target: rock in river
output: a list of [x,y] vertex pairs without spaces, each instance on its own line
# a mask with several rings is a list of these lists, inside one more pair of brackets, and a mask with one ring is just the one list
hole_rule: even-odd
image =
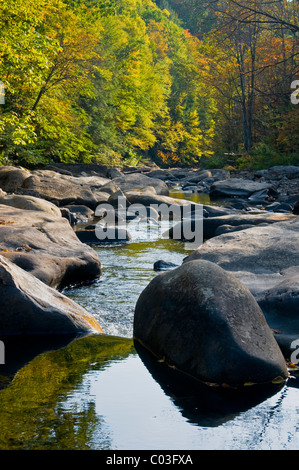
[[141,294],[136,305],[134,321],[134,339],[156,356],[171,366],[196,378],[205,383],[217,385],[242,386],[249,383],[270,383],[278,378],[287,379],[288,373],[284,358],[259,306],[250,292],[239,280],[213,263],[205,261],[195,261],[184,264],[176,269],[156,276]]
[[277,193],[272,183],[266,182],[259,182],[249,180],[245,180],[240,178],[233,178],[222,181],[219,181],[212,184],[210,190],[210,195],[213,197],[243,197],[248,198],[257,192],[262,191],[268,191],[268,196],[276,196]]
[[29,177],[31,176],[31,173],[23,168],[10,166],[0,166],[0,188],[6,192],[11,193],[15,192],[18,188],[22,186],[23,182]]
[[38,197],[45,199],[55,204],[60,207],[71,204],[87,206],[93,210],[97,207],[98,202],[102,201],[101,187],[110,180],[105,178],[97,177],[75,177],[64,175],[48,170],[37,170],[23,181],[22,185],[18,188],[17,193],[20,194]]
[[34,210],[24,210],[0,204],[0,253],[26,271],[34,275],[49,286],[60,289],[67,286],[93,280],[101,275],[101,264],[97,254],[93,249],[80,242],[68,221],[62,217],[57,217],[46,212]]
[[100,224],[96,224],[95,229],[87,230],[79,230],[75,232],[78,238],[81,242],[91,246],[95,245],[99,245],[105,243],[121,243],[127,242],[132,240],[132,237],[128,231],[124,228],[116,226],[109,226],[107,227]]
[[55,216],[60,217],[61,213],[60,209],[54,204],[41,198],[30,196],[11,194],[6,195],[0,195],[0,204],[6,205],[17,208],[25,210],[35,210],[39,211],[46,212]]
[[194,260],[205,260],[215,263],[232,274],[247,286],[258,302],[271,328],[278,331],[276,338],[280,345],[282,336],[289,335],[289,349],[294,335],[299,338],[299,246],[299,218],[294,216],[287,220],[268,225],[261,225],[237,232],[220,235],[206,242],[183,261],[187,263]]
[[26,272],[0,255],[0,294],[1,300],[0,323],[0,333],[2,336],[7,335],[33,335],[37,334],[49,335],[99,333],[103,333],[102,329],[94,317],[84,309],[68,298],[55,290],[47,286],[32,275]]
[[176,224],[164,233],[165,236],[179,240],[192,241],[194,236],[194,233],[199,226],[203,233],[203,239],[207,240],[219,235],[219,230],[224,226],[227,232],[230,226],[230,231],[237,230],[239,227],[243,229],[251,225],[252,227],[260,225],[276,224],[280,222],[294,219],[293,214],[269,213],[266,212],[258,214],[249,214],[232,213],[228,215],[209,217],[204,217],[200,226],[196,217],[190,221],[186,219]]
[[141,174],[133,173],[135,174],[126,175],[116,178],[112,181],[124,192],[132,190],[148,187],[154,187],[157,194],[167,196],[169,195],[169,190],[167,184],[163,181],[159,179],[149,177],[145,175]]

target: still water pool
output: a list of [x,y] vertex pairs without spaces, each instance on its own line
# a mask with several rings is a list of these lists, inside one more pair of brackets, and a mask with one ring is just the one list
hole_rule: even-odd
[[179,265],[188,253],[181,242],[161,238],[161,232],[152,226],[150,240],[147,228],[133,230],[133,241],[127,244],[96,247],[103,266],[103,277],[92,284],[66,290],[65,294],[83,306],[96,317],[106,333],[77,339],[57,339],[57,344],[46,344],[33,338],[7,344],[7,355],[13,359],[0,379],[0,449],[21,450],[243,450],[262,450],[299,449],[299,400],[298,379],[292,377],[283,388],[278,388],[257,397],[218,397],[212,391],[194,390],[178,379],[173,381],[164,368],[135,348],[132,340],[134,307],[140,293],[157,273],[152,269],[155,262],[162,259]]

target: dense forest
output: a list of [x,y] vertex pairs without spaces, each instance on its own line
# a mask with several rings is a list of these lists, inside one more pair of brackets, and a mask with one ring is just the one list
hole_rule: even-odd
[[188,166],[258,168],[276,164],[299,163],[299,141],[298,137],[299,107],[297,95],[299,73],[298,48],[299,22],[299,0],[156,0],[16,0],[1,0],[0,5],[0,79],[3,85],[0,113],[0,163],[31,166],[53,162],[96,162],[117,166],[151,160],[161,166]]

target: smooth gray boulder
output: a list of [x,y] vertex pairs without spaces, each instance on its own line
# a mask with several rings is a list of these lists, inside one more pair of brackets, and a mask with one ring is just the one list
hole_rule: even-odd
[[100,224],[96,224],[95,229],[87,230],[79,230],[75,232],[77,237],[81,242],[92,246],[96,245],[100,245],[104,243],[114,243],[127,242],[132,240],[132,236],[130,234],[127,229],[120,227],[115,226],[111,226],[105,227]]
[[168,187],[166,183],[160,179],[156,178],[152,178],[140,173],[135,173],[131,174],[127,174],[121,177],[114,178],[113,183],[119,187],[123,192],[129,192],[127,191],[143,188],[150,186],[155,188],[156,194],[167,196],[169,195],[169,191]]
[[220,386],[242,387],[247,384],[263,384],[287,379],[288,373],[284,358],[259,306],[245,285],[232,275],[213,263],[205,261],[193,261],[184,264],[178,268],[155,277],[141,294],[136,304],[134,320],[134,339],[158,358],[173,367],[209,385]]
[[232,274],[247,286],[256,299],[262,310],[270,327],[279,331],[276,338],[280,345],[280,335],[290,335],[289,348],[291,344],[291,336],[296,334],[299,339],[299,218],[294,216],[290,220],[268,225],[263,224],[245,230],[224,234],[207,241],[184,260],[184,264],[194,260],[205,260],[215,263]]
[[0,333],[2,336],[7,335],[74,335],[90,333],[103,333],[102,329],[94,317],[83,308],[65,296],[53,289],[49,287],[32,275],[26,272],[11,262],[0,255],[0,295],[1,299],[0,312]]
[[210,188],[210,193],[211,197],[241,197],[248,198],[255,193],[261,191],[267,191],[269,196],[277,196],[277,192],[275,188],[271,182],[263,182],[241,179],[243,178],[232,178],[222,181],[217,181],[212,184]]
[[255,172],[255,176],[260,178],[262,177],[268,180],[279,180],[283,178],[292,179],[294,179],[299,178],[299,166],[291,165],[278,165],[274,166],[269,168],[270,169],[259,170]]
[[108,177],[112,179],[116,178],[117,177],[122,177],[123,175],[123,173],[117,168],[113,168],[115,167],[108,169]]
[[93,218],[95,214],[93,210],[86,206],[82,205],[68,205],[64,207],[64,209],[68,209],[70,212],[74,217],[76,222],[83,222]]
[[43,199],[31,196],[20,195],[14,194],[8,194],[4,196],[0,195],[0,205],[6,205],[17,208],[25,210],[35,210],[48,213],[57,217],[61,216],[61,212],[59,208],[54,204],[50,202]]
[[19,209],[4,205],[0,205],[0,253],[7,258],[48,285],[60,289],[72,285],[94,280],[101,276],[101,263],[96,251],[79,241],[68,220],[63,217],[57,217],[46,212]]
[[83,185],[75,183],[71,180],[75,178],[52,172],[54,175],[45,174],[41,175],[35,174],[27,178],[17,192],[19,194],[27,195],[41,198],[51,202],[60,207],[72,204],[81,205],[85,205],[94,210],[97,205],[97,201],[91,189],[87,184]]
[[173,179],[173,175],[172,175],[171,171],[170,171],[166,169],[155,169],[146,173],[146,176],[153,178],[161,179],[161,180],[165,181]]
[[178,267],[178,265],[173,263],[169,261],[161,260],[159,260],[154,263],[154,270],[157,271],[164,271],[171,270]]
[[9,166],[0,166],[0,188],[4,191],[8,193],[12,193],[16,191],[31,174],[29,171],[19,167]]
[[[254,227],[260,225],[268,224],[269,225],[276,224],[283,221],[293,220],[295,216],[291,214],[273,213],[263,212],[265,213],[249,213],[245,214],[239,213],[232,213],[227,215],[210,217],[204,217],[200,226],[203,231],[203,239],[208,240],[218,235],[220,228],[230,226],[232,231],[235,229],[250,225]],[[186,239],[185,234],[190,234],[192,237],[197,225],[199,226],[192,218],[191,221],[186,219],[175,225],[166,232],[165,232],[164,236],[177,239],[184,241],[190,241],[194,240]],[[191,231],[186,229],[189,225],[191,227]]]
[[80,176],[83,174],[100,176],[101,177],[107,178],[109,169],[108,166],[104,165],[88,163],[55,163],[55,167],[53,168],[53,165],[47,165],[44,169],[54,169],[54,171],[62,172],[62,174],[70,174],[75,177]]
[[207,241],[185,259],[185,262],[196,260],[206,260],[215,263],[224,269],[231,272],[243,282],[245,283],[254,295],[265,292],[266,289],[275,287],[277,283],[283,281],[283,273],[288,273],[288,269],[299,266],[299,218],[295,216],[290,216],[288,220],[278,222],[271,224],[261,224],[245,230],[220,235]]

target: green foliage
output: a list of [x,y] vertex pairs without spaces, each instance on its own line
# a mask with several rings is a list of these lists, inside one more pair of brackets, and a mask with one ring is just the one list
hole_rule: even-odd
[[299,152],[296,153],[292,152],[284,152],[280,153],[271,146],[262,142],[255,145],[250,154],[245,155],[240,157],[236,160],[236,164],[238,169],[245,169],[258,170],[278,165],[282,165],[299,164]]
[[[296,71],[295,39],[286,31],[259,27],[255,29],[238,22],[231,35],[229,18],[242,14],[229,0],[220,3],[218,14],[205,7],[207,2],[168,0],[84,0],[1,0],[0,5],[0,79],[5,84],[5,104],[0,104],[0,163],[11,162],[32,165],[49,162],[98,161],[119,166],[129,161],[137,164],[140,159],[149,156],[160,165],[197,165],[203,161],[212,166],[219,162],[226,164],[224,153],[244,153],[242,147],[249,151],[248,155],[232,164],[237,166],[260,165],[280,159],[285,152],[294,160],[298,151],[297,127],[299,106],[291,106],[289,96],[291,79]],[[244,130],[247,125],[251,145],[245,145]],[[292,10],[294,2],[289,2],[284,8]],[[275,60],[280,64],[273,69]]]
[[204,153],[208,153],[213,132],[213,104],[204,90],[200,72],[200,57],[197,40],[179,26],[178,18],[167,10],[158,8],[152,0],[107,0],[100,2],[96,0],[51,0],[47,1],[27,0],[3,0],[0,5],[0,19],[2,30],[0,42],[0,77],[6,86],[6,103],[0,107],[0,139],[1,159],[32,165],[49,161],[117,161],[130,155],[128,161],[137,162],[147,151],[173,153],[176,161],[180,161],[184,164],[193,163]]

